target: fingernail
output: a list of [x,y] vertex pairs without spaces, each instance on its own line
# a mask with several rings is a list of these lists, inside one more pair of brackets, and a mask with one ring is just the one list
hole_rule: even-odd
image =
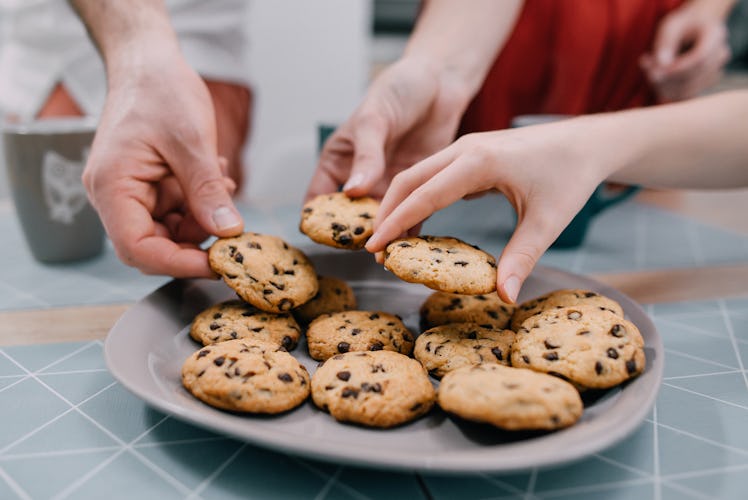
[[512,275],[504,281],[503,286],[506,296],[510,299],[512,303],[516,302],[519,293],[520,287],[520,281],[518,277]]
[[364,175],[360,173],[356,173],[348,179],[343,188],[343,191],[345,191],[359,187],[363,183],[364,179]]
[[235,211],[226,206],[220,206],[212,213],[212,219],[215,224],[218,231],[234,228],[235,227],[241,225],[241,219]]

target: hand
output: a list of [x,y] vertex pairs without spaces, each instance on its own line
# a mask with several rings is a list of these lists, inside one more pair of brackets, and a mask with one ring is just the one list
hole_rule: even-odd
[[110,71],[108,95],[83,178],[91,202],[97,210],[121,260],[149,274],[165,274],[177,277],[212,277],[206,253],[198,247],[210,234],[221,236],[236,235],[242,231],[243,223],[231,199],[236,184],[225,175],[226,160],[219,160],[216,150],[216,120],[210,96],[203,81],[184,61],[178,51],[164,51],[124,71]]
[[464,197],[489,191],[497,191],[505,195],[517,212],[518,223],[499,260],[497,286],[499,294],[504,301],[515,302],[522,284],[541,256],[581,208],[605,175],[597,170],[599,165],[586,159],[586,155],[569,146],[578,142],[577,129],[572,121],[494,132],[471,134],[462,137],[445,149],[422,161],[395,177],[382,202],[375,223],[375,231],[365,247],[369,252],[383,251],[386,244],[437,211]]
[[317,169],[311,181],[307,194],[307,200],[317,195],[337,191],[342,184],[346,193],[352,196],[372,195],[380,198],[396,174],[447,145],[453,140],[462,114],[471,98],[462,91],[457,81],[450,78],[449,74],[435,70],[436,66],[420,58],[403,58],[385,70],[371,86],[362,103],[349,119],[334,132],[323,147]]
[[661,102],[668,102],[688,99],[696,96],[719,81],[724,67],[730,56],[725,19],[732,0],[691,0],[667,15],[661,22],[656,32],[652,53],[643,55],[640,63]]

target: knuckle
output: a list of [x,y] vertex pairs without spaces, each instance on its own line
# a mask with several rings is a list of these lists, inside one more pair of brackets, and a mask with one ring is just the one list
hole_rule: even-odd
[[226,193],[227,191],[226,185],[222,177],[203,175],[199,175],[194,177],[190,184],[190,188],[193,195],[202,198],[208,198],[222,195]]

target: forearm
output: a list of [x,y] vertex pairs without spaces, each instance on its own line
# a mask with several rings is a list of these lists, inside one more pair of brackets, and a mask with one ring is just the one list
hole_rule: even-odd
[[98,48],[104,60],[110,81],[152,62],[171,57],[178,49],[177,39],[169,20],[168,13],[162,0],[134,0],[120,1],[84,0],[68,0],[86,26],[91,37]]
[[605,175],[612,181],[661,188],[718,189],[748,187],[748,136],[745,131],[748,120],[748,91],[743,90],[713,95],[680,103],[585,118],[580,120],[589,120],[584,129],[589,131],[580,155],[600,163]]
[[461,2],[450,0],[426,0],[416,25],[405,50],[404,57],[413,57],[432,61],[438,67],[438,71],[454,81],[456,87],[470,99],[478,91],[496,57],[511,33],[523,4],[523,0],[468,0]]

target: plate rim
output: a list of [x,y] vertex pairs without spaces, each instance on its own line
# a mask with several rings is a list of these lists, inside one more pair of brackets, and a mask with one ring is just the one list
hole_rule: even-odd
[[[187,279],[171,280],[140,299],[123,313],[111,328],[104,341],[104,356],[108,370],[123,387],[150,406],[167,414],[202,428],[268,449],[328,462],[341,463],[379,469],[447,474],[461,474],[477,472],[514,472],[537,468],[547,468],[575,462],[617,444],[638,428],[654,405],[663,381],[664,369],[664,345],[654,323],[639,304],[622,292],[592,278],[544,265],[537,265],[532,272],[564,279],[570,278],[621,303],[629,319],[633,311],[639,316],[636,323],[640,330],[645,326],[652,334],[646,346],[657,354],[651,363],[649,358],[644,372],[653,379],[654,387],[634,410],[615,419],[612,433],[605,439],[582,440],[574,448],[566,448],[552,456],[544,454],[542,459],[512,456],[512,460],[490,461],[496,454],[515,446],[527,447],[527,441],[504,444],[499,448],[488,446],[482,449],[464,450],[454,453],[420,454],[416,451],[396,457],[382,449],[369,449],[364,456],[336,447],[320,449],[318,442],[298,441],[292,445],[274,434],[267,434],[265,429],[249,434],[221,425],[221,418],[211,422],[207,413],[198,413],[165,399],[152,397],[146,388],[135,382],[124,372],[115,352],[118,340],[119,331],[137,310],[171,289],[200,281],[213,283],[213,280]],[[553,442],[553,437],[574,430],[579,424],[550,433],[536,439],[549,438]],[[220,410],[205,406],[207,410],[225,414]],[[628,383],[637,383],[638,378]]]

